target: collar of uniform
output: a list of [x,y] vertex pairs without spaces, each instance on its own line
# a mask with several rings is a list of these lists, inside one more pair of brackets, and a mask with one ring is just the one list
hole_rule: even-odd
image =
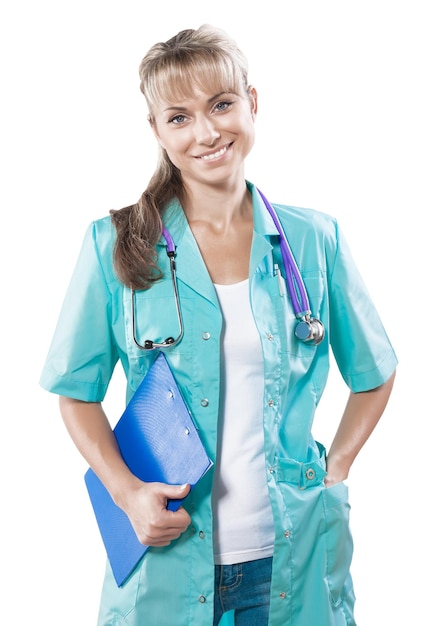
[[[217,306],[218,301],[213,284],[199,250],[198,246],[190,228],[179,200],[176,198],[169,202],[164,212],[163,221],[173,240],[176,251],[176,271],[178,280],[186,284],[195,291]],[[165,241],[162,236],[157,245],[165,247]]]
[[264,203],[258,191],[257,187],[248,181],[246,181],[247,186],[252,196],[254,226],[254,230],[261,235],[278,235],[278,231],[275,224]]
[[[182,207],[178,199],[174,197],[167,205],[163,214],[163,222],[170,234],[176,246],[180,243],[186,231],[189,230],[188,223]],[[158,244],[165,246],[165,241],[162,236]]]
[[[272,253],[273,246],[270,240],[271,236],[278,236],[278,231],[259,193],[257,188],[247,181],[248,188],[252,195],[254,230],[251,253],[250,264],[250,277],[256,272],[260,266],[263,271],[273,271],[273,266]],[[264,265],[260,265],[264,262]]]

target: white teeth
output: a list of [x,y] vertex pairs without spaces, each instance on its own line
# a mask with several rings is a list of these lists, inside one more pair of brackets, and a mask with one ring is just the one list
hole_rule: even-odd
[[227,150],[227,146],[225,146],[225,147],[216,152],[209,155],[205,155],[201,157],[204,160],[210,160],[215,159],[223,155]]

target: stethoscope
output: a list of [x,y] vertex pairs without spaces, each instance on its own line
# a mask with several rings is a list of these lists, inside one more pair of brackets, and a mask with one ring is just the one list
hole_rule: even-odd
[[[286,282],[296,318],[298,322],[295,328],[295,335],[301,342],[317,345],[322,342],[325,334],[324,326],[320,320],[311,316],[309,301],[304,283],[285,234],[275,211],[262,192],[257,189],[266,207],[274,222],[279,234],[281,254],[285,270]],[[167,253],[170,264],[170,271],[173,288],[179,328],[179,335],[175,338],[169,337],[162,342],[157,342],[145,339],[144,344],[140,344],[136,337],[135,290],[131,289],[132,325],[133,341],[138,348],[147,351],[172,347],[179,343],[184,333],[184,328],[178,291],[175,256],[175,244],[168,230],[163,226],[162,235],[165,240]],[[276,264],[275,271],[280,281],[284,281]]]

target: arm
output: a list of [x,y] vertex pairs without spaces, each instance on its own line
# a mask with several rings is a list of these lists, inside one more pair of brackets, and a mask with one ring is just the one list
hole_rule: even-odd
[[144,483],[131,473],[122,458],[109,422],[100,403],[85,402],[66,397],[60,396],[60,411],[68,432],[78,449],[108,490],[116,504],[125,511],[139,539],[143,544],[153,546],[165,546],[178,537],[188,526],[191,520],[185,509],[181,507],[175,512],[166,510],[167,499],[178,499],[186,496],[190,486],[172,486],[159,483]]
[[392,375],[383,385],[369,391],[355,393],[351,392],[340,423],[328,453],[327,460],[327,475],[325,479],[326,486],[330,486],[347,478],[352,464],[374,429],[383,413],[391,393],[395,376],[395,371]]

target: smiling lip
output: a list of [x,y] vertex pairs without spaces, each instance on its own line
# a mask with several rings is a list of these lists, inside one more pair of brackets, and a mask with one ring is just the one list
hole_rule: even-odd
[[206,161],[210,161],[215,160],[221,157],[225,154],[232,144],[227,144],[215,152],[213,152],[209,153],[198,156],[195,158],[200,159]]

